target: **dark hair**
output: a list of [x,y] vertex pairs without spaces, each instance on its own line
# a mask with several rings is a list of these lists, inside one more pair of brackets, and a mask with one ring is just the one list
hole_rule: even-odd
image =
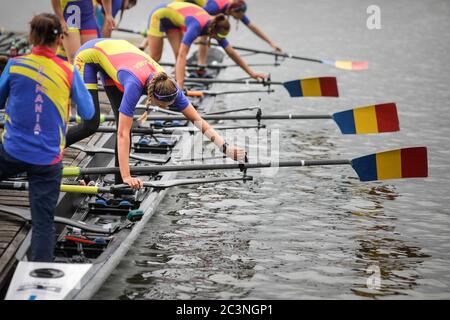
[[34,16],[30,23],[30,41],[32,45],[38,46],[42,45],[47,46],[54,44],[58,36],[62,34],[62,29],[61,24],[57,16],[53,14],[47,13],[44,13]]
[[213,20],[211,21],[207,31],[208,36],[210,37],[209,42],[213,36],[219,34],[226,35],[229,33],[230,29],[230,24],[227,18],[224,14],[220,14],[216,16],[215,16]]
[[128,8],[125,7],[125,1],[122,0],[122,3],[120,11],[121,11],[119,21],[117,24],[118,26],[122,20],[124,12],[127,9],[133,7],[137,4],[137,0],[129,0],[128,3]]
[[234,12],[232,11],[239,12],[246,12],[247,8],[247,6],[244,0],[237,0],[229,5],[229,12]]

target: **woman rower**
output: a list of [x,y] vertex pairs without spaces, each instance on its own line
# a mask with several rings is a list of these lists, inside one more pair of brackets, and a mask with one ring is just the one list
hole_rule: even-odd
[[150,55],[154,60],[159,61],[161,57],[163,48],[163,38],[166,34],[172,47],[176,60],[176,79],[180,87],[184,88],[185,69],[187,56],[191,45],[197,37],[206,35],[210,38],[215,38],[230,57],[236,63],[253,78],[258,79],[263,79],[267,77],[265,74],[254,72],[245,62],[229,43],[226,39],[230,29],[230,25],[225,15],[221,14],[214,17],[210,16],[204,9],[194,4],[181,2],[175,2],[165,5],[160,5],[153,10],[150,15],[149,20],[148,43]]
[[[58,17],[62,26],[63,32],[65,36],[63,40],[64,51],[60,50],[57,54],[61,57],[67,55],[68,62],[73,63],[75,54],[79,47],[86,42],[90,40],[98,37],[98,28],[94,12],[93,0],[51,0],[52,5],[54,12]],[[116,25],[114,19],[112,16],[111,0],[102,0],[105,11],[105,23],[108,28],[112,28]]]
[[[137,0],[112,0],[111,7],[111,14],[114,19],[120,10],[120,16],[119,21],[116,26],[120,23],[123,17],[124,11],[133,8],[137,4]],[[103,6],[103,0],[96,0],[100,8],[100,15],[97,15],[97,19],[99,20],[99,25],[101,29],[101,37],[106,38],[110,38],[112,31],[112,25],[105,22],[105,18],[106,14],[105,9]]]
[[173,79],[169,78],[164,69],[146,54],[130,43],[124,40],[110,39],[96,39],[88,42],[81,47],[75,58],[75,65],[80,70],[86,86],[92,94],[96,110],[96,115],[92,120],[83,122],[76,126],[70,128],[67,137],[67,146],[81,140],[95,132],[99,125],[100,119],[97,80],[97,73],[101,74],[106,93],[110,101],[116,120],[117,129],[116,156],[116,166],[120,166],[120,173],[115,176],[116,184],[124,182],[135,189],[141,188],[143,184],[141,180],[130,176],[129,156],[131,141],[131,130],[135,108],[142,95],[147,95],[147,105],[154,105],[163,108],[173,105],[191,121],[218,147],[228,156],[234,160],[243,161],[245,154],[244,150],[236,147],[228,147],[222,137],[200,116]]
[[34,17],[30,24],[31,28],[29,39],[33,46],[32,53],[9,60],[0,78],[0,109],[6,107],[5,125],[0,146],[0,180],[26,172],[29,184],[29,197],[33,228],[31,241],[32,261],[52,262],[53,258],[54,242],[54,231],[53,222],[62,176],[62,163],[67,123],[69,116],[71,98],[77,103],[79,115],[84,119],[91,119],[94,114],[93,102],[78,72],[68,63],[55,56],[56,47],[61,44],[63,31],[58,17],[52,14],[41,14]]
[[248,17],[246,16],[247,6],[246,2],[243,0],[174,0],[180,2],[188,2],[193,3],[205,9],[210,15],[214,16],[222,13],[228,16],[231,16],[237,20],[243,23],[254,33],[260,38],[266,42],[276,51],[281,52],[281,48],[272,41],[257,25],[250,21]]

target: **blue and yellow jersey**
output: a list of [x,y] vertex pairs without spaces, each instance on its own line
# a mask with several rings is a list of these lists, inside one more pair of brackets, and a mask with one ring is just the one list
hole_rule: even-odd
[[[101,73],[104,85],[114,85],[124,93],[119,111],[127,116],[132,117],[136,106],[141,96],[146,94],[148,81],[158,72],[164,72],[163,68],[148,55],[127,41],[123,40],[101,38],[88,41],[78,50],[75,59],[75,66],[79,71],[88,89],[97,89],[97,73]],[[175,101],[175,106],[181,111],[189,105],[189,102],[181,90]]]
[[[160,5],[153,9],[149,16],[148,27],[148,34],[157,37],[164,37],[165,33],[172,29],[177,29],[185,33],[181,42],[189,47],[198,36],[206,35],[208,27],[213,17],[202,8],[194,4],[185,2],[171,2],[173,3]],[[229,42],[225,39],[223,39],[218,42],[224,48],[228,47]]]
[[[177,2],[187,2],[195,4],[201,7],[206,10],[209,14],[213,16],[217,15],[221,13],[226,14],[229,7],[232,2],[232,0],[174,0]],[[249,18],[245,15],[244,15],[241,20],[247,26],[250,22]]]
[[69,119],[71,97],[77,103],[79,115],[84,119],[90,119],[94,114],[94,108],[91,96],[85,87],[79,74],[70,64],[56,57],[54,52],[48,47],[38,46],[33,48],[31,54],[10,59],[0,79],[0,108],[4,108],[6,103],[5,127],[2,136],[2,142],[6,151],[10,156],[27,163],[41,165],[48,165],[57,163],[62,160],[68,119]]
[[98,36],[98,30],[93,2],[93,0],[60,0],[60,4],[63,11],[64,19],[66,22],[70,33],[71,32],[75,32],[79,33],[83,35],[93,35]]

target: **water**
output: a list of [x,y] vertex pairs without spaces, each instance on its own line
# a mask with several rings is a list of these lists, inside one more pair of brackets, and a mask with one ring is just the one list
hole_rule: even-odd
[[[99,299],[296,299],[330,298],[369,299],[450,299],[450,241],[449,144],[450,129],[449,102],[450,67],[448,53],[450,46],[450,2],[443,0],[415,1],[376,1],[381,9],[382,30],[368,30],[366,9],[373,1],[342,0],[299,1],[287,0],[277,2],[249,0],[249,16],[286,51],[308,57],[369,60],[370,70],[362,72],[345,72],[318,64],[287,60],[279,68],[259,68],[271,73],[274,80],[285,80],[313,76],[338,76],[340,99],[290,99],[281,87],[272,95],[245,95],[227,96],[217,100],[218,106],[236,107],[254,105],[260,97],[264,113],[314,113],[327,114],[359,106],[392,101],[397,103],[401,129],[399,133],[365,136],[341,136],[332,121],[266,121],[270,129],[280,129],[280,154],[282,159],[351,158],[393,148],[426,145],[429,153],[429,178],[361,184],[350,167],[282,168],[275,177],[266,177],[259,171],[252,171],[256,181],[247,184],[235,183],[173,188],[136,243],[95,297]],[[139,7],[125,14],[122,26],[137,29],[144,28],[151,4],[139,2]],[[240,24],[238,32],[233,27],[231,43],[268,49]],[[369,289],[371,270],[380,271],[380,289]],[[223,78],[242,77],[242,73],[237,67],[224,72]],[[270,62],[270,57],[246,57],[248,62]],[[237,87],[221,85],[218,90]],[[172,58],[168,50],[166,58]]]
[[[299,77],[330,75],[339,77],[341,99],[291,99],[280,89],[273,95],[228,96],[217,103],[235,107],[255,104],[261,96],[264,113],[330,113],[358,106],[391,101],[397,102],[402,132],[375,136],[342,136],[331,121],[267,122],[271,129],[280,129],[282,159],[348,158],[399,147],[426,145],[429,152],[429,179],[360,183],[350,167],[283,169],[272,179],[258,173],[254,183],[226,183],[173,189],[130,252],[95,297],[99,299],[304,299],[321,298],[344,299],[450,298],[450,255],[449,186],[449,98],[450,70],[448,57],[450,21],[450,3],[446,1],[380,1],[382,30],[366,29],[366,9],[372,1],[281,1],[279,6],[272,2],[249,1],[250,18],[276,39],[285,50],[304,56],[369,60],[370,70],[363,72],[345,72],[320,65],[286,60],[281,67],[261,69],[272,73],[272,79],[290,80]],[[266,48],[240,25],[239,37],[233,29],[232,43]],[[381,278],[380,289],[370,285],[372,270],[379,271]],[[223,78],[241,77],[240,69],[228,69]],[[247,61],[270,61],[269,57],[248,57]]]

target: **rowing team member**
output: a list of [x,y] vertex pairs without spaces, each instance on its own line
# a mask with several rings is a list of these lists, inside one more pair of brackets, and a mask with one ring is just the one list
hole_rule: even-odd
[[281,48],[272,41],[260,28],[250,21],[248,17],[246,16],[247,6],[246,2],[243,0],[174,0],[180,2],[188,2],[193,3],[201,7],[207,11],[210,15],[214,16],[222,13],[228,16],[231,16],[237,20],[240,21],[259,37],[270,45],[275,51],[282,52]]
[[[117,27],[121,21],[123,17],[124,11],[133,8],[137,4],[137,0],[112,0],[111,7],[111,14],[114,19],[120,10],[121,11],[119,20],[116,24]],[[105,9],[103,5],[103,0],[94,0],[99,5],[100,11],[97,15],[98,24],[101,28],[101,36],[104,38],[110,38],[112,30],[112,25],[107,23],[104,18],[106,15]]]
[[[51,0],[52,5],[54,12],[58,17],[62,26],[62,29],[65,36],[63,41],[64,51],[59,49],[58,54],[62,59],[66,54],[68,62],[73,63],[76,52],[80,46],[88,41],[98,37],[99,30],[94,12],[93,0]],[[102,0],[102,4],[105,11],[105,15],[104,22],[105,28],[111,29],[115,27],[115,22],[112,13],[112,9],[111,0]]]
[[167,108],[172,104],[218,147],[228,156],[235,160],[244,161],[245,150],[232,146],[228,147],[223,139],[198,113],[173,79],[166,74],[163,68],[159,65],[145,53],[127,41],[114,39],[96,39],[88,42],[81,47],[75,58],[75,64],[82,76],[87,88],[92,95],[96,112],[94,118],[88,121],[83,121],[78,125],[70,128],[67,135],[67,146],[88,137],[96,131],[100,122],[100,113],[97,82],[97,73],[100,73],[106,93],[110,101],[116,120],[117,130],[116,153],[116,166],[120,166],[120,173],[115,176],[116,184],[124,182],[136,189],[143,187],[143,182],[139,179],[132,177],[130,173],[129,158],[131,142],[131,131],[135,109],[142,95],[147,95],[147,105],[155,105],[162,108]]
[[55,56],[56,49],[62,42],[63,29],[57,16],[52,14],[41,14],[34,17],[30,24],[31,29],[29,39],[33,46],[32,53],[9,60],[0,79],[0,109],[6,107],[5,124],[0,147],[0,180],[22,173],[27,173],[29,185],[29,197],[33,228],[31,241],[32,261],[53,262],[54,240],[55,236],[53,222],[62,176],[62,162],[67,124],[69,118],[71,97],[76,103],[80,117],[87,120],[94,116],[94,108],[92,100],[77,70],[71,65]]
[[176,79],[180,87],[184,88],[185,69],[187,56],[191,45],[197,37],[204,36],[218,40],[219,44],[229,56],[236,63],[253,78],[258,79],[266,79],[267,75],[260,73],[254,72],[245,62],[229,43],[226,38],[230,30],[230,23],[224,14],[220,14],[214,17],[210,15],[202,8],[194,4],[182,2],[174,2],[169,4],[159,5],[152,11],[149,18],[148,43],[150,55],[155,61],[159,61],[161,57],[163,48],[163,37],[166,35],[172,47],[176,60]]

